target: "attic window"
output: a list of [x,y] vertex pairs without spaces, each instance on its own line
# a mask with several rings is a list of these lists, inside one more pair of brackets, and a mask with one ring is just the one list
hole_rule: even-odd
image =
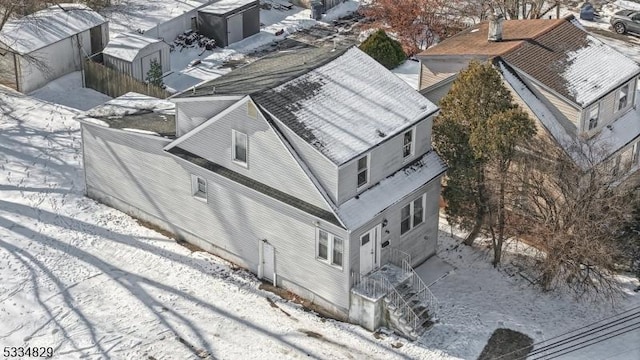
[[368,183],[369,173],[369,154],[357,160],[357,188],[360,189]]
[[203,178],[195,175],[192,175],[192,195],[196,198],[203,201],[207,202],[207,184],[206,179]]
[[599,114],[599,103],[593,106],[589,111],[588,129],[591,130],[595,129],[597,127]]
[[413,155],[414,149],[414,129],[413,129],[406,131],[403,136],[403,159],[406,159],[405,160],[409,158]]
[[255,119],[257,118],[257,109],[255,105],[252,101],[248,101],[247,104],[247,115],[252,118]]
[[617,107],[616,111],[619,111],[627,107],[628,103],[629,84],[625,84],[625,85],[621,87],[618,91],[617,96]]
[[232,129],[232,160],[236,163],[245,167],[247,167],[248,139],[247,135],[241,132]]

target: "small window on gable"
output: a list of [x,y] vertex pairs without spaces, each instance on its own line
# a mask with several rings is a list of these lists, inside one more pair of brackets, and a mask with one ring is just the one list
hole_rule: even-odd
[[232,129],[232,157],[233,161],[247,167],[248,140],[247,135],[241,132]]
[[627,107],[628,103],[629,84],[626,84],[619,89],[617,95],[617,107],[616,111],[619,111]]
[[207,201],[207,184],[206,179],[203,178],[195,175],[192,175],[191,183],[192,187],[192,195],[196,198],[200,199],[201,200]]
[[414,129],[405,132],[403,136],[403,159],[406,159],[412,156],[414,151]]
[[357,160],[357,188],[361,188],[367,184],[369,180],[369,156],[368,154],[361,158]]
[[247,115],[252,118],[256,119],[257,117],[257,109],[255,105],[251,100],[247,101]]
[[589,111],[588,125],[588,129],[591,130],[596,128],[598,123],[599,111],[599,103],[591,107]]

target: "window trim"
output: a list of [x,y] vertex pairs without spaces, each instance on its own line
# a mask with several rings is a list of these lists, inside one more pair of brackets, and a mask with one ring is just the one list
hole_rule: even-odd
[[[204,202],[208,202],[208,184],[207,180],[203,177],[195,175],[196,174],[191,174],[191,191],[192,197]],[[202,180],[204,184],[205,190],[203,193],[199,189],[199,180]]]
[[[597,129],[600,115],[600,104],[599,102],[594,104],[588,109],[587,118],[587,127],[588,131],[591,131]],[[591,114],[594,109],[595,108],[597,109],[597,113],[595,119],[594,125],[592,127],[591,125],[591,121],[592,119]]]
[[[400,208],[400,236],[403,236],[409,233],[414,229],[425,223],[426,219],[426,212],[425,214],[426,206],[426,194],[428,193],[424,193],[417,197],[412,198],[409,202]],[[422,214],[421,221],[418,225],[414,224],[415,208],[414,204],[417,199],[421,199],[422,207]],[[402,224],[403,220],[402,215],[402,210],[406,208],[409,205],[409,228],[404,232],[402,232]]]
[[[404,132],[403,131],[402,140],[402,148],[403,162],[405,162],[410,159],[415,155],[415,135],[416,129],[417,128],[413,127],[412,128]],[[410,132],[411,136],[410,149],[408,156],[404,156],[404,152],[406,144],[404,143],[405,135]]]
[[[336,235],[326,230],[316,226],[316,237],[315,256],[316,260],[325,264],[333,267],[337,269],[343,269],[345,257],[345,253],[346,243],[344,238]],[[320,257],[320,232],[323,232],[327,234],[327,259]],[[337,238],[342,242],[341,259],[341,265],[336,264],[334,261],[335,239]]]
[[[364,189],[369,184],[370,180],[370,154],[366,154],[356,160],[356,187],[358,191]],[[359,166],[360,160],[364,158],[366,158],[366,166],[365,170],[366,176],[366,180],[361,186],[358,182],[358,178],[361,173]]]
[[[616,91],[616,95],[615,99],[616,99],[614,106],[615,106],[615,110],[614,113],[617,113],[629,107],[629,101],[630,83],[626,83],[618,88]],[[626,88],[626,91],[624,93],[625,102],[626,102],[625,106],[621,107],[620,106],[620,100],[622,99],[621,95],[623,92],[623,88]]]
[[[248,135],[240,131],[232,129],[232,145],[231,158],[232,162],[243,167],[248,168],[249,147],[248,140]],[[237,160],[236,145],[237,141],[236,140],[236,135],[239,134],[244,136],[245,142],[245,161]]]

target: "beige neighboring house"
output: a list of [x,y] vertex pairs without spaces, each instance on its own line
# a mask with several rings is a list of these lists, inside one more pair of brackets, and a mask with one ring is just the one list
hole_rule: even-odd
[[[636,107],[637,84],[640,68],[637,63],[588,33],[573,16],[560,19],[515,20],[484,22],[466,30],[417,55],[421,63],[419,85],[420,93],[436,104],[449,90],[458,72],[465,68],[471,60],[492,61],[502,75],[505,85],[512,91],[515,101],[537,121],[539,132],[548,135],[584,170],[594,163],[607,165],[613,173],[635,171],[638,167],[638,143],[640,139],[640,113]],[[588,155],[584,149],[590,149]]]

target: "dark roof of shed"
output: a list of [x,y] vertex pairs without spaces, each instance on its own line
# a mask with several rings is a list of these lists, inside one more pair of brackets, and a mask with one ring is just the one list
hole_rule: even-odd
[[346,48],[334,50],[331,46],[318,48],[314,47],[289,51],[282,51],[271,54],[210,81],[200,84],[173,97],[180,98],[198,97],[212,95],[248,95],[270,89],[302,75],[333,60],[345,52]]
[[187,151],[176,146],[166,151],[167,152],[233,181],[282,202],[299,209],[307,213],[329,222],[338,226],[342,226],[334,214],[328,211],[309,203],[299,199],[291,195],[248,177]]

